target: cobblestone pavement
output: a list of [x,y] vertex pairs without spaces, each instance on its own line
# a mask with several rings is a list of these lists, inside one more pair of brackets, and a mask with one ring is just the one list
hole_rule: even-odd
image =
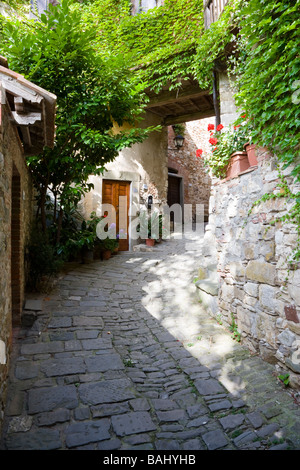
[[198,261],[201,257],[201,241],[169,240],[157,245],[152,252],[119,253],[108,260],[73,266],[58,282],[53,291],[43,300],[43,308],[33,326],[15,331],[14,347],[6,412],[1,443],[2,450],[40,450],[79,449],[115,451],[127,450],[170,451],[221,450],[300,449],[300,409],[293,397],[274,376],[273,367],[252,355],[240,344],[233,340],[230,333],[205,314],[197,300],[193,278],[197,273]]

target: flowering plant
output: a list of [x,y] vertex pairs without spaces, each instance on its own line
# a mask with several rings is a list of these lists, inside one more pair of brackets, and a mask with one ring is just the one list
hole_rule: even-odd
[[[244,146],[249,140],[248,134],[249,130],[246,121],[242,121],[241,124],[236,125],[232,128],[223,131],[224,127],[221,123],[216,127],[212,124],[208,124],[208,130],[210,134],[209,142],[211,146],[211,150],[210,154],[204,157],[204,165],[210,168],[214,176],[222,178],[226,176],[226,170],[230,161],[231,155],[235,152],[240,151],[244,151]],[[203,152],[200,148],[197,152],[197,156],[201,156]],[[245,115],[240,117],[244,120]]]

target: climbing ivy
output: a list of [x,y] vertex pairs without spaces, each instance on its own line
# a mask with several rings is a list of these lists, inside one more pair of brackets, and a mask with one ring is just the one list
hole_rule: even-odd
[[[240,54],[231,57],[230,66],[231,71],[237,78],[236,83],[237,87],[236,102],[241,109],[245,110],[252,128],[252,141],[262,147],[267,147],[277,158],[282,169],[289,167],[296,183],[300,181],[300,109],[299,105],[300,83],[299,77],[300,67],[299,55],[300,45],[299,29],[300,25],[300,0],[283,1],[277,0],[249,0],[244,2],[239,21],[239,32],[237,36],[237,47]],[[291,223],[296,227],[298,239],[289,259],[290,265],[295,267],[300,259],[300,192],[296,190],[291,190],[283,173],[279,171],[280,182],[278,190],[264,195],[255,205],[263,201],[283,196],[289,203],[289,208],[284,215],[276,219],[272,222]]]
[[238,106],[246,110],[247,115],[251,121],[254,130],[252,134],[255,142],[270,149],[285,164],[294,166],[293,173],[300,181],[300,108],[299,104],[300,82],[299,78],[300,68],[299,54],[300,46],[300,0],[283,1],[275,0],[247,0],[241,12],[239,26],[240,30],[237,45],[240,55],[232,62],[233,66],[232,71],[236,74],[238,91],[236,98]]
[[204,88],[210,86],[212,82],[212,74],[217,65],[226,68],[229,59],[235,58],[237,54],[237,35],[241,18],[243,1],[239,0],[233,0],[226,5],[222,14],[218,20],[210,25],[198,39],[196,55],[195,56],[194,71],[195,75]]
[[[137,123],[144,108],[142,97],[142,85],[136,84],[132,74],[120,56],[115,58],[98,54],[95,48],[96,34],[91,28],[83,29],[80,11],[72,10],[67,0],[62,0],[60,6],[54,7],[50,4],[50,12],[41,15],[40,21],[11,18],[3,18],[0,34],[0,54],[7,57],[11,68],[39,86],[57,95],[56,130],[55,144],[53,149],[45,148],[41,154],[28,157],[27,162],[31,169],[38,195],[43,230],[46,231],[46,207],[48,190],[52,192],[54,200],[60,203],[59,219],[54,211],[53,224],[57,224],[57,241],[59,241],[63,214],[65,210],[77,205],[83,194],[92,188],[88,179],[91,174],[101,174],[106,164],[114,159],[121,149],[143,141],[155,128],[140,128]],[[128,123],[132,127],[125,129]]]
[[[211,88],[213,70],[220,65],[227,65],[231,74],[236,77],[236,102],[241,111],[246,114],[251,124],[253,142],[270,149],[284,166],[291,166],[293,176],[300,180],[300,157],[299,153],[300,131],[300,82],[299,78],[300,66],[299,56],[300,44],[299,28],[300,24],[300,0],[229,0],[220,18],[206,30],[204,29],[203,0],[165,0],[164,5],[133,17],[130,0],[80,0],[69,2],[71,9],[80,11],[81,19],[81,29],[85,31],[92,30],[96,32],[93,38],[93,46],[101,57],[120,57],[134,73],[136,82],[157,92],[168,83],[170,89],[180,88],[182,81],[188,77],[197,79],[201,88]],[[291,219],[298,223],[300,196],[297,194]]]
[[[127,0],[97,0],[84,6],[85,13],[83,19],[86,27],[97,28],[99,53],[108,53],[121,54],[126,57],[129,66],[134,67],[138,78],[154,90],[159,91],[166,83],[171,82],[170,89],[179,87],[182,81],[194,72],[194,65],[196,58],[197,41],[204,31],[203,20],[203,0],[166,0],[163,6],[152,9],[147,12],[132,16],[131,11],[131,2]],[[81,4],[77,4],[74,8],[83,8]]]

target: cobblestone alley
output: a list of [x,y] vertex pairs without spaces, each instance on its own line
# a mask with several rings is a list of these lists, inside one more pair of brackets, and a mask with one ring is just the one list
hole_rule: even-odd
[[300,449],[300,409],[291,392],[282,385],[274,375],[272,366],[253,356],[220,325],[201,309],[193,282],[201,254],[201,241],[172,240],[159,243],[151,252],[125,252],[114,255],[110,260],[76,265],[60,278],[55,287],[43,300],[43,308],[33,326],[15,331],[14,345],[7,405],[1,446],[2,450],[67,450],[80,449],[110,451],[132,450],[175,451],[263,449]]

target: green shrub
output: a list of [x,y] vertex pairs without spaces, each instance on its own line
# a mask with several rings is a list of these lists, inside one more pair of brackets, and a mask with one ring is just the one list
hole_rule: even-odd
[[57,275],[63,264],[61,257],[57,254],[56,249],[50,244],[46,235],[40,230],[37,227],[32,233],[31,238],[25,250],[25,260],[27,267],[27,289],[31,291],[39,291],[43,290],[49,280]]

